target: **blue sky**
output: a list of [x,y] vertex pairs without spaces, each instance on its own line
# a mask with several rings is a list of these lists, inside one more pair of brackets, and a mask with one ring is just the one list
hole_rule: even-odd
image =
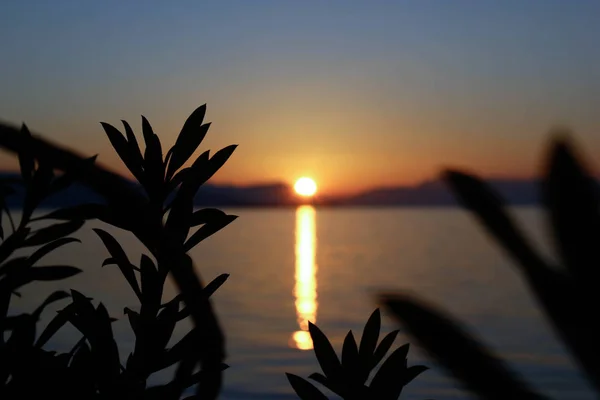
[[[88,154],[100,153],[100,160],[122,171],[102,132],[99,121],[117,124],[124,118],[139,129],[141,113],[148,117],[165,142],[171,144],[188,114],[198,105],[208,103],[208,119],[213,123],[206,146],[215,149],[234,142],[241,145],[231,161],[216,177],[217,181],[241,184],[269,181],[292,181],[300,175],[310,175],[331,192],[355,191],[365,187],[416,182],[434,177],[442,166],[465,167],[484,174],[523,177],[537,174],[549,127],[560,124],[574,128],[578,141],[589,155],[600,153],[600,64],[600,1],[494,1],[488,0],[327,1],[48,1],[4,0],[0,17],[0,45],[4,52],[0,66],[0,119],[18,124],[25,120],[31,129]],[[2,156],[0,165],[9,166],[10,157]]]

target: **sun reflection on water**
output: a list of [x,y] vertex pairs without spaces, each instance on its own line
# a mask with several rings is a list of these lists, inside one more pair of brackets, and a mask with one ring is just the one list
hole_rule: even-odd
[[305,205],[297,208],[296,215],[296,242],[295,253],[296,257],[295,272],[295,284],[294,291],[297,320],[300,329],[292,334],[292,346],[304,350],[312,349],[313,345],[308,329],[308,321],[315,323],[317,312],[317,294],[316,273],[317,269],[316,260],[316,212],[313,206]]

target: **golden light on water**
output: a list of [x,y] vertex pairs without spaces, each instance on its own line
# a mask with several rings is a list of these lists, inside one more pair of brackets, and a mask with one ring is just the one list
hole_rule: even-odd
[[308,329],[308,321],[316,323],[317,307],[317,293],[316,274],[317,270],[316,259],[316,212],[313,206],[304,205],[299,207],[296,212],[296,233],[295,238],[296,242],[295,253],[296,257],[295,270],[295,284],[294,291],[297,320],[300,330],[293,333],[292,340],[292,345],[299,349],[305,350],[312,349],[313,345]]

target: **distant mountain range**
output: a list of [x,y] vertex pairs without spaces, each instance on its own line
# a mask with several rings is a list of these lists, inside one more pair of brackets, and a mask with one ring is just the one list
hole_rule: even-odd
[[[415,186],[402,186],[382,188],[366,191],[356,195],[341,197],[327,197],[317,196],[309,201],[310,204],[325,206],[426,206],[430,207],[457,206],[457,201],[444,182],[438,180],[425,182]],[[232,207],[265,207],[294,206],[306,203],[305,199],[299,198],[288,185],[280,183],[246,186],[241,186],[206,184],[201,187],[195,199],[195,205],[205,207],[209,206]],[[539,203],[539,180],[530,180],[491,179],[486,182],[499,192],[510,205],[534,205]],[[92,190],[80,184],[76,184],[62,192],[54,195],[45,202],[43,206],[52,207],[62,207],[89,202],[102,203],[103,199]],[[17,187],[17,193],[8,199],[9,207],[17,207],[21,204],[22,196],[22,190]],[[15,177],[19,175],[10,173],[0,173],[0,178],[10,176]]]

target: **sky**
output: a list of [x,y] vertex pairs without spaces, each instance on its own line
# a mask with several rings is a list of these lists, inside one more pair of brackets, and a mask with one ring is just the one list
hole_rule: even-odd
[[[167,147],[173,143],[187,116],[199,105],[207,103],[207,121],[213,122],[202,150],[239,144],[237,151],[212,182],[242,185],[275,182],[291,183],[300,176],[314,177],[322,193],[343,194],[381,186],[414,184],[436,178],[443,167],[463,168],[483,176],[523,178],[538,176],[551,127],[568,126],[587,157],[600,153],[600,0],[523,0],[267,1],[172,1],[4,0],[0,6],[0,120],[18,125],[25,121],[32,131],[88,155],[99,154],[99,161],[124,174],[126,170],[113,152],[99,122],[104,121],[120,127],[120,119],[128,120],[141,135],[141,114],[146,116]],[[0,154],[0,168],[9,169],[16,165],[12,156]]]

